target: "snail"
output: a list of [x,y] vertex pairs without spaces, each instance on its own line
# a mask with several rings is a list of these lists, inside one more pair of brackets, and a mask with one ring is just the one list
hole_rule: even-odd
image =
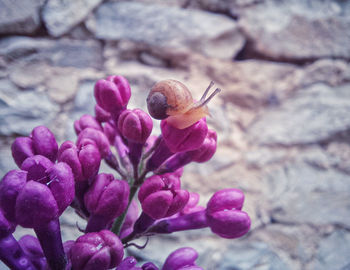
[[221,91],[218,87],[207,99],[207,95],[210,89],[214,84],[213,82],[210,83],[199,101],[194,101],[192,97],[191,93],[185,85],[177,80],[168,79],[156,83],[152,88],[147,98],[147,104],[148,110],[151,116],[156,119],[165,119],[171,125],[176,128],[181,129],[187,128],[209,114],[207,104],[215,95]]

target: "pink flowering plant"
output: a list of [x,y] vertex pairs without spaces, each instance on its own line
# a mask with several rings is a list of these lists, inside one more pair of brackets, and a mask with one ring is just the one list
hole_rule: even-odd
[[[128,81],[123,76],[112,76],[97,81],[94,91],[96,102],[95,115],[84,115],[73,124],[77,137],[76,142],[66,141],[59,146],[52,132],[45,126],[35,127],[29,136],[16,138],[11,147],[13,158],[19,169],[9,171],[0,182],[0,258],[10,269],[21,270],[37,269],[68,270],[110,269],[123,270],[140,269],[187,270],[204,269],[196,265],[197,252],[189,247],[180,248],[169,255],[162,266],[149,262],[140,265],[135,258],[125,256],[125,248],[134,244],[134,239],[209,227],[213,233],[221,237],[231,239],[240,237],[247,233],[250,227],[250,218],[242,209],[244,198],[242,191],[233,188],[220,190],[213,195],[205,207],[198,205],[200,195],[182,188],[181,181],[184,166],[192,162],[206,162],[215,154],[217,142],[216,132],[208,128],[205,117],[208,112],[206,104],[218,91],[206,98],[210,85],[200,101],[181,107],[183,103],[174,92],[180,83],[173,80],[163,81],[157,92],[153,90],[147,100],[150,115],[142,110],[128,108],[131,91]],[[59,217],[69,205],[77,214],[87,220],[86,228],[81,228],[84,234],[77,239],[62,243]],[[17,225],[34,230],[36,237],[27,235],[16,241],[13,235]],[[161,136],[152,135],[153,121],[151,116],[160,120]],[[100,164],[104,161],[115,171],[116,175],[100,172]],[[180,107],[175,108],[175,103],[180,103]]]

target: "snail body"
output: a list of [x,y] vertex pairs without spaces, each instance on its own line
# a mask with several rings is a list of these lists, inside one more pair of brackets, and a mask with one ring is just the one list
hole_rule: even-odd
[[164,80],[157,83],[153,86],[147,98],[147,102],[148,110],[151,116],[156,119],[165,119],[171,125],[179,129],[183,129],[190,126],[205,116],[209,115],[209,111],[206,105],[214,95],[221,91],[218,87],[206,100],[206,96],[213,84],[212,81],[204,93],[201,99],[197,102],[194,101],[190,91],[183,83],[175,80],[167,79],[169,80]]

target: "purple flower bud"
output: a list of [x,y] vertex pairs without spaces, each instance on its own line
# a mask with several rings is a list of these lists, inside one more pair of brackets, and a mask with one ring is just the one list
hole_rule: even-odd
[[48,181],[46,184],[50,189],[55,199],[56,199],[59,210],[59,215],[61,215],[66,208],[70,205],[74,198],[75,191],[74,184],[74,177],[71,168],[67,164],[63,162],[59,162],[50,168],[46,172]]
[[147,139],[144,146],[144,151],[146,152],[150,150],[154,145],[157,141],[159,137],[155,135],[150,135]]
[[131,91],[130,86],[128,82],[124,77],[120,76],[110,76],[105,79],[99,79],[95,85],[94,92],[95,98],[97,103],[101,108],[115,116],[119,115],[120,112],[125,109],[128,103],[131,96]]
[[[29,157],[22,165],[24,171],[10,171],[4,178],[0,186],[0,191],[1,197],[0,202],[7,216],[13,221],[15,220],[23,226],[28,227],[38,226],[37,222],[45,222],[58,217],[72,201],[74,197],[74,178],[70,167],[66,164],[61,162],[54,165],[46,157],[38,156]],[[41,219],[36,219],[36,215],[40,216],[41,212],[48,217]],[[43,210],[48,206],[47,213]],[[51,201],[53,197],[54,202]]]
[[20,137],[16,138],[11,147],[13,157],[17,165],[20,167],[25,159],[32,156],[37,155],[41,155],[46,157],[53,162],[55,162],[57,155],[58,148],[57,143],[53,134],[49,129],[44,126],[38,126],[32,130],[30,137]]
[[57,219],[59,215],[58,205],[51,191],[47,186],[34,181],[28,181],[19,193],[17,197],[15,208],[16,221],[23,227],[28,228],[40,227],[40,225],[45,224],[52,220]]
[[112,144],[113,145],[115,141],[115,138],[117,134],[117,130],[114,124],[113,124],[109,122],[107,123],[105,123],[103,127],[104,134],[106,135],[109,140],[110,144]]
[[76,134],[78,134],[84,129],[89,127],[90,128],[91,128],[102,131],[102,128],[100,124],[93,116],[86,114],[82,116],[81,115],[80,119],[75,121],[74,123],[74,127]]
[[32,138],[35,151],[36,154],[45,156],[53,162],[57,161],[56,160],[57,155],[58,147],[56,140],[53,134],[47,127],[43,126],[39,126],[34,128],[30,136]]
[[122,239],[126,237],[133,232],[133,227],[139,215],[139,208],[137,202],[134,200],[133,199],[128,209],[122,228],[121,227],[120,238]]
[[194,192],[190,192],[190,197],[188,201],[188,202],[184,208],[181,212],[179,212],[180,215],[184,215],[200,211],[202,211],[206,208],[198,205],[199,199],[200,198],[199,194]]
[[74,270],[97,270],[95,269],[103,270],[110,269],[119,265],[122,260],[124,254],[123,250],[123,246],[121,242],[117,236],[113,233],[107,230],[103,230],[95,233],[88,233],[78,238],[75,243],[71,248],[69,254],[72,264]]
[[109,121],[111,117],[111,114],[103,109],[97,104],[95,106],[95,112],[96,120],[100,122],[101,123]]
[[74,176],[75,181],[81,181],[85,180],[83,176],[82,165],[79,159],[78,150],[78,149],[74,143],[70,141],[65,141],[60,147],[58,153],[58,161],[60,162],[64,162],[69,165],[72,170],[72,172]]
[[146,169],[149,171],[153,171],[157,169],[162,163],[174,154],[169,148],[165,142],[166,141],[162,138],[161,138],[152,155],[148,160],[146,164]]
[[46,176],[46,170],[54,165],[49,159],[41,155],[36,155],[26,159],[22,164],[21,169],[28,172],[27,177],[27,181],[32,180],[40,182],[45,182]]
[[142,268],[136,266],[137,262],[137,261],[134,257],[130,256],[128,257],[126,257],[119,265],[116,269],[117,270],[142,270]]
[[42,249],[40,243],[37,238],[31,235],[24,235],[18,242],[24,252],[33,264],[38,270],[43,270],[47,269],[47,263]]
[[177,152],[188,151],[194,150],[199,148],[202,144],[207,135],[208,129],[205,119],[205,117],[191,126],[184,129],[178,129],[168,124],[166,120],[162,120],[161,125],[162,136],[163,136],[165,142],[171,151],[175,153]]
[[[60,227],[58,217],[73,200],[74,196],[74,180],[72,170],[67,164],[60,162],[46,169],[43,177],[34,181],[28,179],[28,172],[24,171],[11,171],[6,175],[1,183],[0,192],[1,204],[10,204],[4,207],[6,212],[13,210],[14,220],[23,227],[33,228],[39,239],[46,258],[52,270],[65,269],[66,261],[61,238]],[[34,161],[36,156],[32,157],[28,157],[29,161],[26,161],[21,165],[25,168],[33,169],[36,165]],[[2,201],[6,196],[9,200],[5,202]]]
[[125,210],[128,204],[129,194],[130,193],[129,186],[127,182],[122,180],[116,180],[112,174],[106,174],[102,173],[102,174],[97,175],[92,185],[86,193],[84,197],[84,201],[87,209],[91,214],[88,225],[86,230],[89,232],[104,229],[110,221],[122,214]]
[[249,230],[251,222],[249,217],[247,213],[241,211],[243,205],[244,197],[243,192],[237,189],[224,189],[217,192],[212,196],[207,205],[206,214],[208,224],[212,231],[220,236],[224,238],[236,238],[246,234]]
[[10,269],[17,270],[31,270],[40,269],[34,267],[30,260],[12,234],[14,228],[9,221],[7,221],[0,209],[0,260],[4,262]]
[[27,172],[19,170],[12,170],[5,175],[0,183],[0,205],[3,210],[4,214],[8,220],[15,223],[15,214],[16,212],[15,208],[16,202],[18,195],[25,185],[27,180]]
[[199,162],[197,163],[202,163],[207,161],[210,160],[216,151],[217,141],[217,136],[216,132],[212,130],[208,130],[207,136],[206,137],[201,146],[197,149],[193,151],[192,150],[190,154],[192,157],[192,161]]
[[143,144],[145,143],[147,139],[150,135],[153,127],[153,123],[151,117],[146,113],[140,109],[135,109],[133,110],[126,110],[121,113],[118,120],[118,128],[122,135],[128,140],[132,142]]
[[[192,269],[191,266],[196,266],[195,262],[198,257],[198,253],[192,248],[188,247],[184,247],[176,250],[169,255],[166,260],[162,268],[162,270],[173,270],[188,269]],[[201,269],[203,268],[199,268],[197,269]]]
[[31,138],[27,137],[19,137],[17,138],[16,138],[11,147],[12,155],[17,166],[20,167],[24,160],[29,157],[35,155],[35,152],[33,142]]
[[101,158],[98,147],[95,142],[89,139],[85,139],[81,141],[81,146],[79,150],[73,142],[67,141],[62,144],[59,150],[58,155],[58,160],[67,163],[71,167],[74,177],[76,181],[82,181],[94,178],[97,174],[100,166]]
[[4,214],[0,207],[0,239],[7,236],[8,235],[13,233],[15,229],[15,228],[14,224],[7,220],[4,215]]
[[159,270],[159,269],[156,265],[151,262],[148,262],[142,265],[142,270]]
[[76,145],[79,149],[82,146],[84,139],[88,139],[93,140],[96,144],[99,150],[102,157],[103,157],[107,156],[110,152],[110,146],[109,141],[105,134],[101,131],[91,128],[88,127],[81,131],[78,137]]
[[180,189],[179,179],[170,174],[160,176],[156,175],[152,176],[145,181],[142,185],[139,191],[138,196],[142,206],[143,211],[149,216],[155,220],[173,215],[183,209],[188,201],[189,197],[188,191]]
[[156,171],[157,174],[167,173],[168,172],[172,172],[178,169],[183,167],[193,161],[202,163],[208,161],[214,154],[216,150],[217,138],[216,132],[209,129],[206,137],[202,144],[198,149],[190,151],[182,152],[177,153],[166,160]]

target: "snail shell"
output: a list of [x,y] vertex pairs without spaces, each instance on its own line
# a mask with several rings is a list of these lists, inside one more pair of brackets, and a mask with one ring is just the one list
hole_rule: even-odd
[[191,92],[188,89],[184,84],[176,80],[168,79],[169,80],[164,80],[157,83],[153,86],[147,98],[147,102],[148,110],[151,116],[156,119],[166,119],[169,124],[177,128],[182,129],[190,126],[205,116],[210,114],[206,105],[213,96],[221,90],[217,89],[212,93],[208,99],[204,99],[213,83],[210,84],[200,101],[194,102]]

